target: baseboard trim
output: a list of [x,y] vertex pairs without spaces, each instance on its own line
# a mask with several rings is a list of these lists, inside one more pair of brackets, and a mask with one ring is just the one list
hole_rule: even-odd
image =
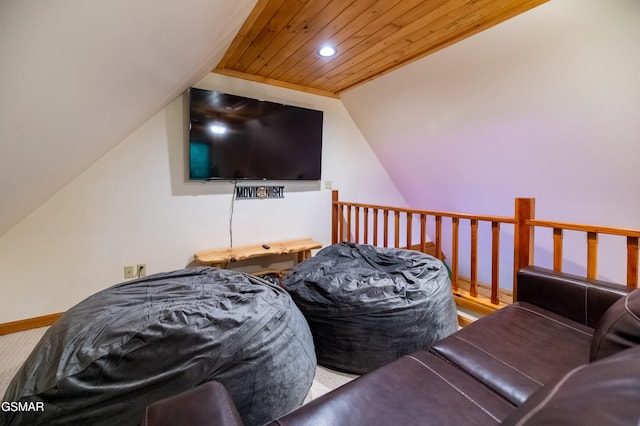
[[[58,313],[32,318],[1,324],[0,325],[0,335],[4,335],[52,325],[55,321],[63,315],[63,313]],[[473,322],[474,321],[458,314],[458,324],[463,327]]]
[[0,324],[0,335],[4,335],[17,332],[48,326],[52,324],[59,318],[64,314],[62,312],[53,314],[42,316],[11,322]]
[[458,320],[458,324],[460,327],[464,327],[474,322],[475,321],[471,319],[460,315],[457,316]]

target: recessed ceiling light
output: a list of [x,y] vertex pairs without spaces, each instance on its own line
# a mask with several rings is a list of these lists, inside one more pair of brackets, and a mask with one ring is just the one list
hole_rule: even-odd
[[330,46],[323,46],[318,50],[318,54],[324,57],[330,57],[336,54],[336,49]]

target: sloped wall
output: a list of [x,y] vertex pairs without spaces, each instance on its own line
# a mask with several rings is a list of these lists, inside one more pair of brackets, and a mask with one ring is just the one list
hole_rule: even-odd
[[187,88],[214,68],[255,4],[257,0],[194,0],[187,2],[155,0],[89,2],[73,0],[55,0],[46,2],[0,1],[0,139],[0,198],[3,204],[0,213],[0,236],[103,156]]
[[[344,94],[343,103],[411,207],[512,216],[514,197],[536,197],[537,216],[544,219],[640,228],[640,161],[640,78],[640,48],[640,1],[563,0],[549,2],[500,25]],[[601,274],[604,279],[624,280],[625,240],[611,243],[605,238],[600,241]],[[565,250],[567,271],[584,272],[586,250],[582,237],[568,235]],[[550,266],[551,233],[541,232],[536,238],[536,258]],[[464,234],[461,238],[461,262],[468,264],[468,238]],[[505,269],[512,263],[508,238],[502,252]],[[507,273],[502,282],[510,281]]]
[[[225,182],[200,183],[186,182],[184,178],[185,126],[185,101],[179,97],[91,167],[3,236],[0,241],[0,323],[64,311],[92,293],[123,280],[123,266],[146,263],[148,274],[182,268],[190,264],[194,251],[228,246],[232,184]],[[311,237],[325,244],[330,244],[330,191],[323,188],[327,179],[346,197],[385,204],[404,205],[404,201],[339,100],[326,98],[211,74],[198,83],[199,87],[324,110],[323,181],[309,184],[285,183],[285,199],[235,201],[233,227],[233,245],[251,244],[266,241]]]

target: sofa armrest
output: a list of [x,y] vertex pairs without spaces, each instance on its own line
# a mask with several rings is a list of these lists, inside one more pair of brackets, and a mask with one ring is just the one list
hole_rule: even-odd
[[188,390],[155,402],[146,407],[144,418],[142,424],[144,426],[201,426],[208,425],[231,426],[242,426],[243,423],[230,396],[222,384],[214,381],[210,381]]
[[555,272],[541,267],[529,266],[518,271],[517,278],[517,300],[530,303],[588,326],[594,328],[604,313],[614,302],[628,293],[628,287],[599,280],[593,280],[565,273]]

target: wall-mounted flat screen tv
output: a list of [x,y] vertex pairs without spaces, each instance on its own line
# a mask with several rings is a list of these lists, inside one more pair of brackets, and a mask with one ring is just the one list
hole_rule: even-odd
[[207,90],[190,88],[189,175],[190,180],[213,180],[217,179],[236,180],[320,180],[321,174],[323,112],[310,109],[254,99]]

